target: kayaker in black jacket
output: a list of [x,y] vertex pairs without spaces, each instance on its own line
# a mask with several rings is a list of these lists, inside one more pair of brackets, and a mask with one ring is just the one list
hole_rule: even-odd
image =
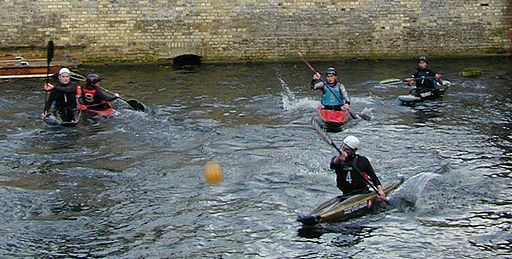
[[377,189],[379,193],[379,198],[384,200],[386,196],[384,192],[380,181],[373,169],[370,162],[367,158],[356,153],[360,143],[359,138],[352,136],[348,136],[343,140],[343,144],[341,146],[341,154],[331,159],[330,168],[334,170],[337,176],[336,180],[337,182],[337,187],[342,191],[344,195],[351,195],[369,192],[367,181],[371,181]]
[[44,110],[41,116],[44,118],[48,116],[48,113],[51,107],[57,111],[59,116],[62,121],[67,122],[73,121],[77,110],[77,105],[76,94],[77,84],[71,81],[69,69],[65,68],[61,68],[59,71],[58,80],[59,80],[55,86],[47,82],[44,86],[44,90],[50,92],[49,97],[45,104]]
[[[417,95],[426,92],[430,91],[434,92],[438,89],[438,85],[442,85],[441,75],[433,71],[428,68],[429,62],[426,56],[421,56],[418,62],[418,66],[416,70],[411,77],[412,78],[407,79],[407,85],[412,86],[415,82],[416,89],[410,94]],[[437,85],[436,83],[437,80]]]

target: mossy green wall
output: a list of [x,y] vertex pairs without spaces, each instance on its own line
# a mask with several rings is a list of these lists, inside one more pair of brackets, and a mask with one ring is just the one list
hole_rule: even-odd
[[0,55],[44,55],[47,41],[52,39],[57,47],[56,56],[60,53],[75,57],[85,62],[94,61],[152,61],[173,58],[184,53],[202,56],[204,61],[243,61],[296,59],[296,51],[302,51],[310,58],[326,59],[333,58],[390,58],[414,56],[423,53],[433,56],[439,55],[462,56],[511,53],[511,40],[512,0],[358,0],[354,1],[340,0],[236,0],[209,1],[203,0],[138,1],[132,0],[67,1],[49,0],[43,1],[7,0],[2,2],[0,12]]

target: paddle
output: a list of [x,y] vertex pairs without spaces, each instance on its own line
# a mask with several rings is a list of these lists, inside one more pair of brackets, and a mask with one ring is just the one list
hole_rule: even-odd
[[[50,64],[53,58],[54,54],[54,45],[53,41],[50,40],[48,43],[47,48],[47,67],[46,84],[50,83],[49,82]],[[44,106],[46,106],[46,104],[48,96],[48,92],[46,90],[45,92],[45,99]],[[43,111],[44,113],[44,109],[43,107]]]
[[[387,79],[379,81],[380,84],[384,84],[401,83],[406,83],[409,81],[406,79],[390,78],[388,79]],[[413,81],[419,81],[425,79],[433,79],[436,77],[434,76],[427,76],[429,77],[419,78],[407,78]]]
[[[481,76],[483,71],[479,68],[468,68],[463,70],[459,73],[460,77],[474,77]],[[378,83],[382,84],[386,84],[403,82],[407,82],[407,80],[405,79],[390,78],[388,79],[382,80]],[[409,78],[414,81],[422,80],[423,78]],[[424,77],[427,79],[433,79],[436,77],[434,76],[427,76],[429,77]]]
[[[352,111],[348,110],[348,111],[350,115],[353,119],[357,119],[361,118],[365,120],[370,120],[371,118],[369,115],[365,114],[361,114],[355,115]],[[315,74],[319,72],[313,68],[309,62],[305,59],[301,52],[297,52],[302,61],[310,68],[310,70],[314,72]],[[326,88],[330,90],[331,92],[336,98],[341,104],[342,102],[333,91],[330,87],[327,87],[328,83],[322,78],[320,76],[320,80],[327,86],[323,88]]]
[[[321,127],[317,120],[313,119],[312,119],[311,123],[313,127],[320,135],[324,141],[325,141],[336,149],[339,153],[340,154],[342,154],[342,152],[329,136]],[[348,162],[351,166],[364,180],[377,194],[379,194],[378,190],[375,186],[374,184],[364,177],[363,173],[349,160],[347,160]],[[384,200],[389,206],[389,201],[385,199]]]
[[[125,102],[134,110],[144,112],[146,109],[145,105],[139,101],[134,99],[127,100],[122,97],[120,97],[118,98],[122,100]],[[86,77],[77,73],[71,72],[74,79],[81,81],[86,81]],[[115,95],[116,94],[103,87],[100,88],[109,93],[113,95]]]
[[50,64],[53,58],[54,54],[54,45],[53,41],[50,40],[48,43],[47,50],[47,70],[46,83],[49,83],[49,78]]
[[[146,108],[144,104],[137,100],[133,99],[128,100],[123,98],[124,97],[118,97],[125,102],[133,108],[134,110],[143,112],[147,109]],[[114,95],[114,93],[102,87],[103,90],[113,95]]]

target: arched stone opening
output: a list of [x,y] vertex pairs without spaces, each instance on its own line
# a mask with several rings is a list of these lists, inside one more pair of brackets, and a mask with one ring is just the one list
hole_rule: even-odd
[[201,56],[196,55],[192,54],[184,54],[173,58],[172,66],[176,69],[184,69],[186,70],[193,69],[200,66],[201,64]]

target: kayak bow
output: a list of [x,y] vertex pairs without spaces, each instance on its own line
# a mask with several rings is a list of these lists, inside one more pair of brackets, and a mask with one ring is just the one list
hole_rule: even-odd
[[[367,193],[345,196],[337,196],[321,204],[311,212],[308,214],[298,216],[297,221],[305,225],[313,225],[324,222],[344,221],[354,217],[359,216],[368,212],[371,211],[376,203],[380,202],[376,193],[371,191]],[[384,188],[384,192],[388,195],[395,190],[404,182],[404,178],[402,176],[399,180]]]

